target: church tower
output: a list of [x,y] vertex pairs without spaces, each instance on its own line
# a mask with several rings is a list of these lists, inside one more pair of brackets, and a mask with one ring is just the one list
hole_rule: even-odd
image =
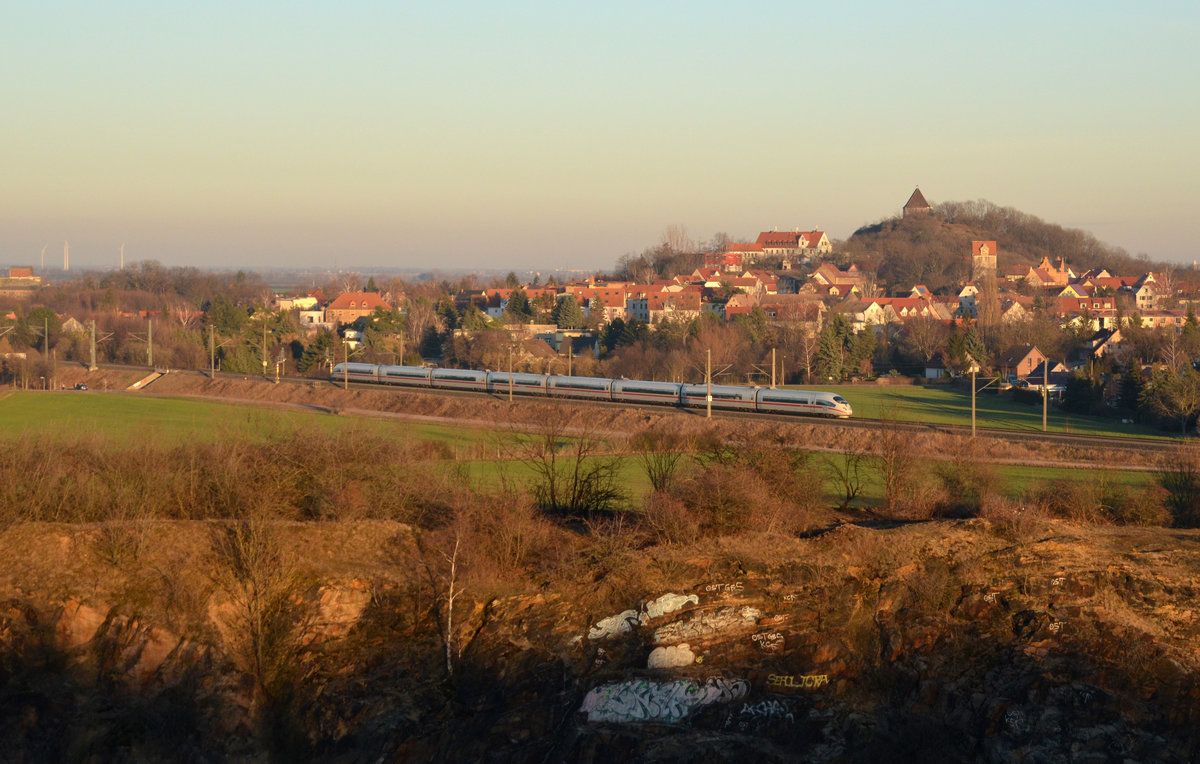
[[902,212],[903,217],[907,217],[917,215],[928,214],[932,212],[932,206],[928,204],[920,190],[916,188],[903,208]]
[[995,278],[997,270],[997,245],[995,241],[973,241],[972,248],[973,265],[972,272],[972,279],[978,283],[985,278]]

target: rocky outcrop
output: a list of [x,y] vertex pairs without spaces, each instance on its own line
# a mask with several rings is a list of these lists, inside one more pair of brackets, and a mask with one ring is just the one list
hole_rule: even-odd
[[960,521],[880,532],[846,527],[792,547],[794,554],[765,559],[747,554],[722,566],[689,563],[652,590],[613,583],[624,600],[596,607],[583,584],[566,581],[471,602],[459,613],[450,674],[428,590],[409,578],[315,577],[300,596],[309,618],[290,649],[286,683],[265,686],[234,647],[235,620],[221,590],[209,587],[185,629],[142,612],[115,587],[102,598],[85,580],[66,598],[51,601],[22,581],[11,584],[0,609],[0,743],[19,758],[240,758],[263,754],[355,760],[656,761],[1185,761],[1200,748],[1200,622],[1194,596],[1200,589],[1200,544],[1177,532],[1120,533],[1014,545],[981,523]]

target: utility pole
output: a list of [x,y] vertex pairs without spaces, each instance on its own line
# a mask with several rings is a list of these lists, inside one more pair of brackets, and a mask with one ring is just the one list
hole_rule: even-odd
[[344,390],[348,390],[348,356],[349,358],[348,346],[343,338],[344,360],[343,368],[344,374]]
[[776,389],[776,349],[772,347],[771,354],[772,359],[771,366],[771,389]]
[[90,361],[88,369],[90,373],[98,369],[96,362],[96,326],[94,318],[90,323],[91,334],[90,343]]
[[572,376],[573,347],[573,342],[568,341],[568,376]]
[[215,325],[210,325],[210,379],[215,379]]
[[509,365],[508,373],[509,371],[509,383],[508,398],[510,405],[513,400],[513,352],[510,345],[508,357]]
[[972,361],[971,372],[971,420],[972,426],[971,435],[973,439],[976,434],[976,366]]
[[153,369],[154,365],[153,358],[153,345],[152,322],[152,318],[148,318],[148,332],[147,336],[148,348],[148,365]]
[[262,355],[263,376],[266,377],[268,364],[267,355],[267,328],[265,319],[264,318],[263,332]]
[[706,372],[705,376],[706,380],[706,418],[711,419],[712,388],[711,369],[711,349],[706,349]]
[[1048,359],[1043,360],[1043,384],[1042,388],[1043,400],[1042,432],[1047,432],[1047,419],[1048,397]]

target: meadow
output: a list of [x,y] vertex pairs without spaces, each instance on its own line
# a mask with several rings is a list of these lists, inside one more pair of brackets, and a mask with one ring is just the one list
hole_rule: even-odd
[[[924,386],[842,385],[804,388],[838,393],[850,402],[856,416],[868,418],[890,418],[903,421],[970,427],[971,422],[971,396],[969,390],[945,386]],[[998,394],[985,390],[976,393],[976,427],[1026,431],[1042,431],[1042,406],[1015,402],[1009,393]],[[1073,414],[1061,411],[1051,404],[1047,412],[1047,428],[1048,432],[1127,437],[1170,438],[1163,431],[1135,424],[1123,424],[1120,419]]]
[[[0,398],[0,441],[21,441],[35,435],[40,440],[67,442],[98,439],[113,445],[168,446],[186,443],[209,444],[236,441],[253,444],[293,433],[317,432],[333,435],[353,430],[398,442],[430,444],[445,463],[453,465],[470,485],[482,491],[493,491],[503,484],[529,484],[535,473],[509,447],[524,436],[518,433],[355,416],[334,416],[324,411],[215,402],[195,399],[73,392],[14,392]],[[969,395],[961,391],[903,387],[840,386],[832,389],[845,396],[862,416],[889,415],[901,420],[962,424],[964,402],[969,425]],[[1086,470],[1045,467],[999,465],[996,469],[1002,492],[1016,499],[1033,486],[1063,481],[1091,482],[1102,476],[1111,484],[1134,489],[1144,488],[1151,479],[1150,473],[1124,470]],[[1036,427],[1040,430],[1040,410],[981,394],[978,399],[980,427],[1017,422],[1033,430],[1028,419],[1036,414]],[[617,478],[633,506],[639,506],[650,491],[649,480],[636,458],[625,458],[618,467]],[[863,466],[859,507],[881,503],[883,492],[879,471],[869,464]],[[1050,421],[1061,431],[1106,433],[1100,425],[1060,416]],[[811,453],[808,468],[824,472],[826,455]],[[826,494],[834,502],[834,482],[826,479]],[[621,443],[602,449],[609,453],[620,453]]]

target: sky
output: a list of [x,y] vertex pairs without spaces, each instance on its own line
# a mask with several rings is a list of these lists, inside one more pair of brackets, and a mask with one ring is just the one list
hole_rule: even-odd
[[584,4],[553,2],[24,2],[0,0],[0,263],[41,265],[60,267],[64,241],[70,241],[72,267],[115,267],[122,243],[127,263],[138,260],[203,267],[478,268],[609,268],[623,255],[657,244],[667,225],[683,226],[699,241],[723,231],[738,240],[771,229],[820,228],[839,240],[860,226],[897,214],[916,185],[931,203],[983,199],[1096,235],[1102,241],[1157,259],[1189,263],[1200,256],[1200,54],[1200,5],[1193,2],[966,2],[613,2]]

